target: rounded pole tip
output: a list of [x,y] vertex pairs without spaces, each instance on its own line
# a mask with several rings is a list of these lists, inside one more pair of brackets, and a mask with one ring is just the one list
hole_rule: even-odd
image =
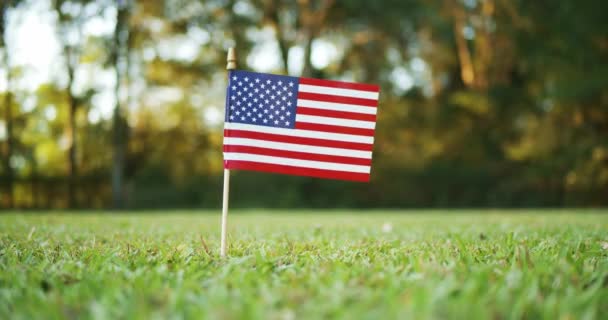
[[227,57],[227,64],[226,69],[229,70],[236,69],[236,55],[234,47],[230,47],[228,50]]

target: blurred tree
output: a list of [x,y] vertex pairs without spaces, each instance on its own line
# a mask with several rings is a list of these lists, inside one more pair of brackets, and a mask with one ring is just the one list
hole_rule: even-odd
[[130,49],[132,45],[131,34],[129,26],[130,20],[129,21],[130,11],[133,9],[130,1],[126,0],[121,0],[116,3],[116,20],[112,51],[112,63],[114,66],[116,76],[115,95],[115,105],[113,113],[113,148],[112,181],[112,191],[113,205],[115,209],[123,208],[125,201],[124,178],[127,139],[128,139],[127,133],[128,125],[124,117],[124,112],[121,107],[121,89],[127,91],[126,96],[128,96],[130,56]]
[[74,91],[75,78],[75,71],[78,66],[83,42],[82,25],[87,18],[84,14],[84,5],[91,1],[85,0],[54,0],[53,7],[58,17],[58,39],[60,40],[67,79],[66,91],[66,96],[69,112],[69,116],[66,129],[67,141],[69,177],[68,186],[68,201],[70,209],[78,206],[76,195],[78,180],[77,125],[76,120],[79,103]]
[[[85,206],[218,206],[221,188],[221,118],[225,88],[225,49],[236,44],[240,68],[376,83],[382,87],[374,151],[374,165],[371,185],[327,181],[247,172],[234,173],[235,206],[385,206],[511,206],[606,205],[608,189],[608,98],[606,91],[608,47],[607,5],[590,0],[550,2],[514,0],[451,0],[442,2],[414,0],[344,1],[322,0],[277,1],[253,0],[78,1],[56,0],[52,9],[58,13],[58,33],[67,72],[67,86],[42,84],[34,94],[14,85],[5,99],[12,99],[13,109],[3,109],[10,122],[10,152],[14,160],[15,201],[24,206],[65,206],[76,198]],[[115,72],[114,100],[91,100],[108,93],[79,76],[93,64],[97,70]],[[92,20],[98,25],[112,25],[105,33],[90,34]],[[67,198],[57,186],[68,181],[71,189]],[[4,151],[2,175],[12,168]],[[63,151],[67,144],[69,172],[66,178]],[[100,22],[98,13],[101,7],[111,11]],[[286,195],[278,201],[271,195],[280,191]],[[274,192],[258,193],[260,184]],[[78,179],[78,196],[74,194],[76,175]],[[27,5],[14,10],[31,10]],[[12,66],[13,76],[20,66]]]
[[[300,45],[304,48],[303,65],[300,75],[309,77],[313,76],[314,72],[311,60],[313,42],[321,33],[328,24],[328,16],[330,15],[335,2],[334,0],[309,0],[287,1],[278,1],[260,0],[254,2],[258,10],[262,12],[263,17],[262,22],[272,28],[278,45],[281,59],[282,73],[287,74],[289,70],[289,50],[295,45]],[[331,24],[337,24],[335,21]]]
[[73,42],[81,40],[80,29],[75,24],[75,16],[80,13],[70,11],[73,4],[77,7],[73,8],[78,10],[77,5],[73,1],[58,0],[54,0],[54,8],[59,19],[59,31],[58,36],[61,42],[67,77],[66,95],[68,103],[69,113],[69,118],[66,129],[66,133],[68,137],[68,162],[69,168],[68,201],[70,209],[76,207],[77,167],[77,159],[76,122],[77,102],[73,92],[74,74],[78,57],[77,44]]
[[2,55],[3,67],[5,74],[5,80],[6,88],[3,95],[5,138],[5,144],[3,150],[3,162],[5,180],[6,196],[6,206],[10,208],[14,205],[14,194],[13,190],[14,182],[14,171],[11,162],[14,147],[13,120],[13,106],[11,86],[12,82],[10,58],[10,52],[7,45],[8,32],[7,28],[8,22],[8,14],[10,9],[18,6],[21,0],[7,0],[0,3],[0,55]]
[[302,72],[302,76],[309,77],[313,76],[312,64],[311,63],[312,48],[313,42],[320,33],[323,27],[326,23],[326,19],[335,0],[298,0],[299,8],[299,14],[304,32],[305,45],[304,48],[304,64]]
[[5,202],[5,206],[12,209],[13,203],[13,170],[10,161],[12,154],[12,139],[13,141],[11,95],[10,89],[11,79],[10,72],[9,51],[6,44],[7,30],[6,32],[8,14],[10,2],[8,1],[3,1],[0,5],[0,48],[2,52],[3,69],[5,70],[6,80],[6,88],[3,97],[3,115],[4,117],[5,139],[2,162],[4,170],[4,183],[2,187],[6,187],[6,198],[2,197]]

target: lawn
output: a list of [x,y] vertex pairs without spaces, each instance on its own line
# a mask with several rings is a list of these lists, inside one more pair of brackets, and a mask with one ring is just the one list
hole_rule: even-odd
[[608,316],[608,210],[506,211],[497,210],[392,211],[233,211],[229,218],[229,259],[218,258],[220,211],[193,211],[138,213],[8,213],[0,214],[0,319],[72,318],[118,319],[127,318],[297,319],[301,318],[430,319],[593,319]]

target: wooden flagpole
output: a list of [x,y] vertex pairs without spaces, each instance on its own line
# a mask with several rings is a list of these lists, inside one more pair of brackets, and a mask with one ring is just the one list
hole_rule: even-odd
[[[227,223],[228,209],[229,193],[230,169],[224,169],[223,194],[222,210],[221,229],[221,244],[220,255],[223,259],[227,254]],[[226,68],[228,71],[236,69],[236,57],[235,50],[232,46],[228,51],[227,56],[227,63]],[[228,113],[228,110],[224,111]]]

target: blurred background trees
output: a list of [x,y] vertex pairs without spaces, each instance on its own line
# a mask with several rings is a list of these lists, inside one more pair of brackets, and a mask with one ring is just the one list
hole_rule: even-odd
[[223,105],[225,89],[225,51],[236,45],[240,69],[381,84],[381,95],[371,184],[363,184],[237,171],[233,180],[233,206],[280,207],[593,206],[608,205],[608,3],[597,1],[450,0],[444,1],[402,0],[359,1],[323,0],[272,1],[264,0],[177,0],[155,1],[131,0],[3,0],[0,5],[0,138],[2,162],[0,169],[0,208],[99,208],[218,207],[221,195]]

